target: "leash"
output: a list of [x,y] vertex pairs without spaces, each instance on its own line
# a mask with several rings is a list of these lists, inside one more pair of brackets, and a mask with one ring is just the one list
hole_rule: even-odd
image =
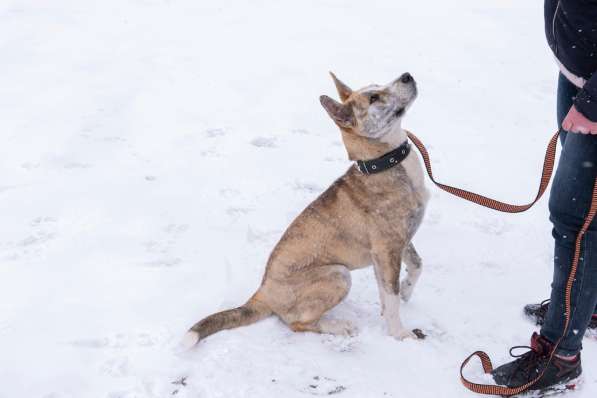
[[502,212],[511,213],[518,213],[526,211],[534,205],[541,197],[547,188],[552,175],[554,164],[559,131],[554,134],[547,147],[539,189],[535,198],[531,203],[524,205],[514,205],[498,201],[478,194],[438,182],[433,176],[430,157],[426,148],[420,139],[410,131],[406,131],[409,138],[421,154],[428,174],[432,182],[441,189],[451,194],[476,204]]
[[[490,374],[494,369],[490,358],[484,351],[476,351],[464,360],[460,368],[461,381],[466,388],[476,393],[487,395],[513,396],[524,392],[541,380],[545,371],[554,358],[556,351],[569,329],[571,317],[571,294],[578,267],[581,251],[582,240],[597,212],[597,178],[593,190],[590,208],[575,242],[575,249],[569,277],[568,277],[565,290],[565,323],[562,335],[557,341],[543,370],[536,378],[524,385],[514,388],[504,386],[474,383],[468,380],[463,373],[466,366],[472,358],[479,357],[485,374]],[[411,132],[406,131],[409,138],[421,154],[428,174],[433,183],[441,189],[451,194],[476,204],[499,211],[509,213],[519,213],[528,210],[539,200],[546,190],[552,175],[555,158],[559,132],[555,133],[549,142],[544,159],[542,175],[537,195],[531,203],[524,205],[514,205],[502,202],[468,191],[438,182],[433,176],[430,157],[426,148],[420,139]]]

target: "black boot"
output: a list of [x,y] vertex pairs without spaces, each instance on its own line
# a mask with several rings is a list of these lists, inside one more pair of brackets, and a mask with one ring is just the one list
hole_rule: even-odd
[[549,307],[550,299],[545,300],[538,304],[529,304],[524,307],[524,314],[532,320],[534,321],[536,325],[543,325]]
[[515,388],[526,384],[540,375],[545,370],[541,379],[534,385],[529,388],[529,390],[538,390],[542,392],[571,389],[576,387],[575,381],[582,373],[580,354],[578,354],[576,359],[569,361],[554,357],[549,366],[547,366],[550,355],[554,348],[554,345],[542,336],[534,332],[531,342],[531,347],[513,347],[511,351],[516,348],[529,348],[531,350],[519,356],[511,355],[518,359],[497,368],[491,373],[497,384],[506,386],[511,388]]
[[[524,307],[524,314],[528,317],[538,325],[543,325],[550,303],[549,299],[537,304],[529,304]],[[588,327],[589,330],[597,330],[597,314],[593,314],[592,318]]]

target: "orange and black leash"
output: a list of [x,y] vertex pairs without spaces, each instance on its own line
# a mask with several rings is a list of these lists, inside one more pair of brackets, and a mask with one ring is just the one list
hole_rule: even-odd
[[[480,360],[484,371],[487,375],[493,371],[493,365],[488,355],[482,351],[477,351],[470,355],[462,364],[460,370],[461,381],[465,387],[476,393],[488,395],[513,396],[524,392],[540,381],[545,371],[553,359],[558,346],[566,335],[569,328],[571,317],[571,294],[578,267],[581,251],[582,240],[597,212],[597,178],[593,188],[591,205],[582,227],[576,238],[574,255],[566,285],[565,296],[565,323],[562,335],[555,344],[544,370],[534,379],[524,385],[514,388],[504,386],[473,383],[464,376],[464,369],[471,359],[477,356]],[[438,182],[433,176],[429,153],[421,140],[411,132],[407,131],[409,138],[421,154],[428,174],[433,183],[441,189],[451,194],[476,204],[499,211],[509,213],[519,213],[528,210],[540,199],[548,187],[553,171],[556,153],[559,131],[554,134],[547,147],[539,189],[535,198],[531,203],[524,205],[514,205],[498,201],[475,193]]]

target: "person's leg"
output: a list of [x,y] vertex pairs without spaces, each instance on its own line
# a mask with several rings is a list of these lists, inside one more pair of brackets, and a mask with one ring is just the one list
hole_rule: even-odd
[[[578,94],[579,89],[567,79],[565,76],[560,73],[558,80],[557,114],[558,122],[558,127],[560,130],[560,138],[563,146],[566,141],[566,136],[568,132],[562,129],[562,123],[574,101],[574,97]],[[596,306],[592,317],[594,321],[591,327],[595,328],[597,324],[597,306]],[[540,325],[544,325],[542,321]]]
[[[578,93],[579,89],[568,80],[565,76],[560,73],[558,80],[558,90],[557,107],[558,127],[560,130],[560,138],[563,146],[566,141],[566,136],[568,132],[562,129],[562,123],[566,117],[570,108],[574,102],[574,98]],[[592,328],[597,328],[597,307],[596,305],[592,317],[593,319]]]
[[[564,119],[573,103],[575,97],[579,90],[578,88],[568,81],[566,77],[560,74],[558,79],[557,98],[557,120],[560,131],[560,138],[563,147],[568,133],[560,128]],[[524,313],[530,318],[534,320],[537,325],[543,325],[548,311],[550,300],[544,300],[543,302],[535,304],[529,304],[524,307]],[[596,330],[597,326],[597,306],[594,310],[593,321],[590,327]]]
[[[560,130],[560,135],[562,146],[565,144],[565,140],[568,133],[561,127],[564,120],[573,103],[575,97],[580,90],[570,82],[561,72],[558,79],[557,98],[557,119],[558,127]],[[592,317],[597,319],[597,306],[596,306]]]
[[[554,272],[550,305],[540,334],[555,343],[563,334],[565,319],[564,313],[565,299],[565,289],[574,253],[575,240],[583,224],[591,203],[593,189],[597,175],[597,136],[568,133],[563,138],[564,144],[553,183],[549,200],[550,218],[554,226],[553,233],[555,241],[554,260]],[[597,305],[597,220],[590,227],[582,242],[581,255],[576,277],[573,285],[571,298],[572,306],[570,326],[558,349],[558,355],[571,356],[577,354],[582,349],[582,339]],[[576,88],[564,78],[560,77],[558,93],[558,122],[561,123],[571,106]]]
[[[582,338],[597,304],[597,220],[593,223],[583,239],[578,270],[573,284],[571,298],[571,323],[556,353],[557,355],[551,362],[547,361],[564,331],[565,316],[564,311],[565,289],[574,253],[576,237],[583,224],[591,203],[593,189],[597,172],[597,136],[591,136],[562,132],[563,147],[551,190],[549,206],[555,242],[554,271],[550,306],[540,305],[541,309],[548,308],[540,335],[535,333],[531,340],[531,350],[491,372],[496,383],[513,388],[527,384],[539,374],[544,376],[529,389],[547,391],[553,388],[573,388],[575,379],[582,373],[580,356],[575,355],[581,351]],[[560,75],[558,90],[558,121],[560,125],[572,105],[577,89]]]

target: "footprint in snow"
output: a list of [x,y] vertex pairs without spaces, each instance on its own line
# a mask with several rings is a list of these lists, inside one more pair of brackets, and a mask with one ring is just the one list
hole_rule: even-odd
[[218,128],[212,128],[211,129],[207,129],[204,133],[206,137],[211,138],[221,137],[225,135],[227,135],[226,134],[225,130]]
[[277,146],[276,143],[276,138],[272,137],[258,137],[250,141],[251,145],[261,148],[273,148]]
[[87,133],[94,131],[94,128],[88,127],[83,129],[84,133],[79,134],[80,137],[87,140],[91,140],[95,142],[106,143],[118,143],[128,141],[124,138],[119,136],[97,136]]
[[107,348],[110,342],[108,338],[100,338],[94,339],[79,339],[70,341],[68,344],[75,347],[81,348],[98,349],[103,348]]
[[506,221],[502,219],[495,218],[491,219],[478,219],[467,223],[478,231],[485,234],[492,235],[501,235],[507,232],[511,229],[511,225]]
[[490,269],[494,270],[501,271],[503,267],[498,263],[491,261],[482,261],[478,264],[482,267],[486,269]]
[[21,164],[21,168],[22,168],[26,170],[31,170],[36,169],[40,167],[40,163],[29,162],[25,162]]
[[213,158],[222,157],[222,154],[218,152],[215,148],[209,148],[209,149],[201,151],[200,154],[200,156],[205,157],[211,157]]
[[102,137],[99,139],[103,142],[110,143],[125,142],[126,140],[127,139],[117,136],[104,136],[106,137]]
[[333,351],[337,352],[346,353],[352,352],[356,350],[358,345],[356,339],[352,336],[335,336],[329,335],[322,338],[323,345],[327,346]]
[[306,389],[302,390],[312,395],[324,396],[329,395],[334,395],[342,393],[347,390],[347,387],[339,383],[334,379],[326,377],[314,376]]
[[57,220],[55,218],[46,216],[41,216],[32,220],[32,223],[31,221],[30,225],[35,227],[40,226],[46,224],[55,223]]
[[127,376],[130,372],[130,362],[128,357],[117,357],[108,360],[101,365],[101,372],[107,375],[118,378]]
[[163,228],[163,231],[169,234],[173,234],[177,235],[185,232],[189,229],[189,225],[187,224],[170,224]]
[[177,224],[173,223],[167,225],[161,229],[161,232],[166,235],[160,239],[149,240],[142,243],[146,252],[157,255],[157,258],[142,263],[142,265],[152,267],[172,267],[181,263],[182,259],[170,255],[171,247],[176,244],[178,238],[189,230],[189,224]]
[[17,185],[3,185],[5,186],[0,186],[0,193],[3,193],[10,190],[15,189],[20,187]]
[[168,341],[169,336],[165,334],[144,332],[138,332],[136,333],[118,333],[108,337],[88,338],[77,339],[67,342],[69,345],[82,348],[120,350],[126,348],[132,347],[136,348],[151,347]]
[[38,246],[51,240],[55,238],[57,234],[43,231],[38,231],[33,234],[21,240],[18,245],[25,248],[34,247]]
[[183,261],[179,258],[161,258],[163,259],[158,259],[141,263],[144,265],[148,267],[156,267],[158,268],[163,267],[167,268],[172,267],[179,265]]
[[297,191],[300,191],[305,192],[310,194],[314,194],[323,192],[324,189],[316,184],[312,183],[303,182],[297,181],[293,184],[293,189]]
[[263,243],[270,243],[276,237],[280,235],[280,230],[262,231],[255,230],[248,226],[247,233],[247,241],[250,243],[254,243],[258,242]]
[[442,217],[441,213],[434,211],[430,211],[425,218],[424,222],[428,225],[435,225],[439,224],[442,219]]
[[219,189],[219,195],[223,198],[233,198],[238,197],[241,193],[238,189],[230,188]]
[[177,386],[172,390],[171,395],[175,395],[178,394],[181,389],[187,386],[187,381],[186,383],[187,378],[188,377],[184,376],[170,383],[175,386]]
[[244,207],[227,207],[226,212],[229,216],[234,217],[239,217],[247,214],[252,211],[253,211],[253,209]]

